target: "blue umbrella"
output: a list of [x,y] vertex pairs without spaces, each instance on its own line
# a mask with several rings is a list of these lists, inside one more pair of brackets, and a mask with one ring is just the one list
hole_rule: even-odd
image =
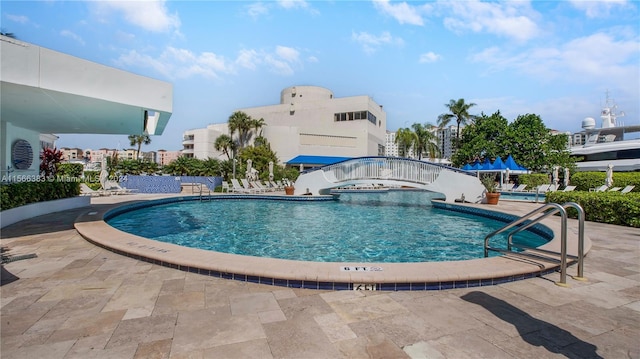
[[498,170],[503,170],[507,169],[507,168],[506,164],[502,161],[501,157],[497,157],[493,164],[492,165],[493,169]]
[[481,170],[486,170],[484,171],[493,170],[493,167],[488,157],[486,157],[483,164],[482,165],[480,169]]

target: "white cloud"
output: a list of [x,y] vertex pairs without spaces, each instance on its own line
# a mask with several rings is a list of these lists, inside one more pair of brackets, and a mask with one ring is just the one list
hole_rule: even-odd
[[160,56],[152,56],[132,50],[128,53],[121,56],[116,62],[122,65],[142,67],[149,67],[168,78],[188,78],[194,76],[201,76],[213,79],[218,78],[220,73],[233,73],[233,68],[223,57],[210,52],[204,52],[200,54],[195,54],[189,50],[171,47],[167,47]]
[[427,53],[421,54],[419,60],[420,63],[432,63],[441,60],[442,56],[433,52],[429,52]]
[[531,8],[528,2],[516,1],[510,1],[502,3],[487,3],[474,0],[472,1],[454,1],[442,4],[450,8],[452,14],[444,18],[444,26],[453,31],[461,33],[469,30],[473,32],[486,32],[510,38],[519,41],[524,42],[537,36],[541,32],[534,20],[540,16]]
[[96,9],[99,12],[109,12],[114,11],[122,14],[125,20],[130,23],[149,31],[158,32],[167,32],[178,31],[181,25],[178,14],[170,14],[166,6],[164,0],[139,0],[137,1],[95,1]]
[[595,85],[600,85],[608,83],[625,83],[640,76],[640,72],[637,65],[637,59],[640,54],[640,49],[638,45],[638,38],[617,39],[611,34],[601,32],[584,37],[574,39],[558,46],[533,48],[520,53],[510,53],[508,50],[496,47],[488,48],[472,57],[472,61],[488,63],[492,72],[507,70],[514,70],[529,75],[546,82],[559,81],[570,83],[585,83]]
[[597,1],[587,0],[570,0],[570,3],[576,8],[580,10],[585,12],[586,16],[590,18],[607,17],[610,13],[613,8],[618,7],[623,8],[627,6],[628,2],[627,0],[601,0]]
[[268,14],[269,10],[268,6],[261,2],[256,2],[258,3],[253,3],[246,6],[245,7],[248,15],[253,18],[255,19],[259,17],[260,16]]
[[236,64],[240,66],[251,70],[255,70],[262,61],[259,54],[254,50],[244,50],[243,48],[240,52],[236,60]]
[[317,9],[312,8],[307,1],[303,0],[279,0],[276,2],[280,5],[279,6],[285,9],[290,10],[292,9],[295,10],[299,9],[304,10],[314,15],[319,13]]
[[7,14],[5,15],[8,20],[22,24],[26,24],[29,23],[29,19],[27,16],[21,15],[17,15]]
[[371,54],[375,52],[380,47],[384,45],[390,45],[395,44],[401,46],[405,42],[400,38],[395,38],[388,32],[384,32],[378,36],[370,34],[366,32],[362,32],[358,33],[352,32],[352,40],[353,40],[362,45],[363,49],[367,54]]
[[[390,4],[389,0],[374,0],[373,3],[375,8],[381,12],[390,16],[397,20],[401,24],[406,24],[422,26],[424,23],[420,12],[420,8],[410,5],[405,2],[393,4]],[[424,6],[428,8],[429,4]]]
[[286,61],[291,62],[297,62],[299,58],[299,52],[293,48],[282,46],[277,46],[276,49],[276,54],[281,58]]
[[60,33],[61,36],[69,38],[75,41],[84,46],[85,45],[85,41],[78,35],[68,30],[62,30]]

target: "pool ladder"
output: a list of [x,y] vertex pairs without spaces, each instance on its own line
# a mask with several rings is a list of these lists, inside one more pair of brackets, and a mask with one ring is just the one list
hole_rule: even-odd
[[[484,256],[488,257],[489,251],[505,252],[504,249],[489,247],[489,238],[515,227],[508,235],[506,252],[512,252],[512,247],[516,246],[518,248],[550,254],[556,255],[559,253],[532,247],[513,244],[513,236],[518,233],[534,225],[549,216],[560,213],[561,219],[561,238],[560,261],[560,281],[555,284],[561,286],[566,286],[567,256],[567,215],[566,208],[571,207],[577,210],[578,214],[578,256],[570,256],[572,260],[577,260],[577,276],[571,278],[578,280],[586,280],[583,275],[584,273],[584,223],[585,217],[583,208],[578,203],[572,202],[567,202],[561,205],[557,203],[549,203],[509,223],[503,227],[491,233],[485,237],[484,246]],[[532,218],[537,215],[538,217]]]

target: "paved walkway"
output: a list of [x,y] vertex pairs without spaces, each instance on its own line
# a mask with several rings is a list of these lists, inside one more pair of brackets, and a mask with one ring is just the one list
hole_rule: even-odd
[[[118,255],[92,245],[79,236],[71,224],[84,209],[36,217],[2,229],[1,243],[14,256],[37,254],[36,258],[17,260],[2,267],[0,358],[13,358],[450,358],[640,358],[640,229],[586,222],[586,230],[594,244],[585,262],[586,283],[568,278],[569,289],[556,286],[557,273],[543,277],[488,287],[442,291],[403,292],[322,291],[284,288],[208,277],[154,265]],[[526,211],[532,205],[505,203],[498,206],[508,211],[517,206]]]

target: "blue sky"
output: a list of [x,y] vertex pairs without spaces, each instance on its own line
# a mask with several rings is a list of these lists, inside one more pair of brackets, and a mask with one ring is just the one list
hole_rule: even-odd
[[[607,90],[626,116],[618,119],[626,124],[640,124],[640,3],[636,1],[512,1],[500,2],[460,1],[132,1],[22,1],[1,1],[1,28],[21,40],[134,73],[171,82],[174,87],[174,112],[163,135],[152,137],[152,143],[142,150],[180,150],[183,131],[225,121],[238,108],[278,104],[280,91],[288,86],[307,85],[327,87],[338,97],[369,95],[386,110],[389,131],[417,123],[435,123],[450,99],[462,98],[477,104],[470,112],[490,114],[498,110],[511,121],[521,114],[539,114],[548,128],[576,132],[585,116],[597,118]],[[58,147],[130,148],[126,136],[89,135],[61,135]]]

